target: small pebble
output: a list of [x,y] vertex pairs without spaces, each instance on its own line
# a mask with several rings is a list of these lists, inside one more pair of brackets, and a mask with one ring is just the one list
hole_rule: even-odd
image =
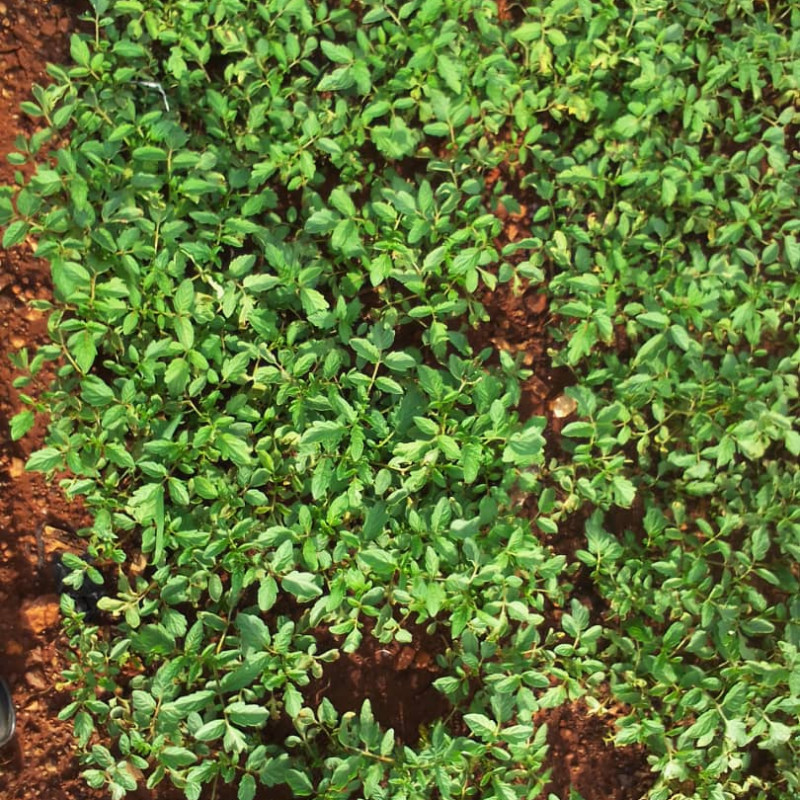
[[576,401],[564,394],[562,394],[555,399],[551,404],[551,408],[553,415],[557,418],[565,418],[574,412],[577,407]]
[[44,675],[38,671],[32,671],[25,674],[25,680],[28,685],[29,686],[36,691],[45,691],[48,687],[48,683]]
[[23,601],[20,609],[20,614],[23,622],[28,629],[35,634],[39,634],[58,623],[60,616],[60,603],[57,595],[46,595]]

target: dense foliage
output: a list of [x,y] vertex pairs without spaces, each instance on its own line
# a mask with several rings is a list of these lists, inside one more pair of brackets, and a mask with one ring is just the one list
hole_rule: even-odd
[[[50,67],[52,83],[23,108],[45,125],[10,158],[39,164],[32,178],[0,192],[4,247],[34,236],[38,255],[51,261],[56,301],[49,309],[52,343],[18,361],[35,375],[46,361],[58,362],[58,382],[11,423],[14,437],[25,435],[38,411],[51,415],[48,441],[27,466],[62,478],[67,496],[82,496],[95,521],[85,532],[92,562],[73,557],[73,582],[105,580],[112,625],[91,624],[62,600],[75,658],[66,675],[75,700],[68,706],[91,786],[108,785],[115,799],[136,788],[133,766],[154,786],[167,776],[192,798],[216,781],[238,785],[239,800],[251,800],[263,785],[314,798],[537,798],[544,788],[545,728],[534,724],[535,712],[581,697],[600,714],[609,701],[625,704],[616,742],[645,745],[655,775],[650,799],[793,798],[797,793],[800,692],[798,345],[797,97],[800,90],[800,9],[793,3],[567,0],[508,7],[485,0],[420,0],[354,3],[301,0],[93,0],[88,32],[72,36],[73,67]],[[419,624],[451,636],[436,685],[456,710],[405,745],[375,722],[367,700],[359,715],[310,704],[305,688],[342,654],[318,646],[321,629],[340,636],[343,652],[357,651],[365,635],[405,642]],[[564,427],[558,455],[545,458],[546,419],[519,420],[521,363],[507,352],[475,351],[469,331],[486,322],[479,291],[508,283],[516,290],[539,283],[552,299],[555,362],[572,368],[577,415]],[[573,567],[558,551],[559,531],[579,521],[587,540],[577,555],[608,610],[598,620],[571,595]],[[506,242],[500,213],[534,208],[529,237]],[[567,605],[558,629],[542,623],[549,604]],[[291,720],[291,735],[276,737],[281,717]]]

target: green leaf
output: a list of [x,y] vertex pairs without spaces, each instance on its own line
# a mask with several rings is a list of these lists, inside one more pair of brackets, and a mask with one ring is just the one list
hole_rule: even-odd
[[45,447],[33,453],[28,459],[25,466],[26,470],[35,471],[47,472],[54,469],[63,467],[63,457],[60,451],[53,447]]
[[193,281],[189,279],[185,279],[179,285],[175,293],[173,300],[173,305],[177,314],[184,314],[190,312],[194,303],[194,285]]
[[244,277],[243,286],[248,292],[257,293],[268,292],[281,284],[280,278],[276,276],[264,274],[255,274]]
[[70,349],[75,360],[81,371],[85,374],[91,369],[97,355],[97,350],[94,342],[94,338],[88,330],[84,330],[72,340]]
[[630,508],[636,495],[636,488],[630,480],[620,475],[616,475],[612,480],[612,487],[615,504],[621,507]]
[[480,472],[482,452],[482,448],[480,444],[476,443],[467,443],[462,448],[462,457],[463,479],[466,484],[472,484],[477,478]]
[[753,532],[751,538],[751,545],[753,560],[760,561],[764,559],[770,548],[770,537],[767,528],[760,524]]
[[666,328],[669,325],[670,321],[668,316],[659,312],[648,312],[637,315],[636,320],[647,327],[662,330]]
[[233,434],[224,432],[217,436],[216,443],[223,457],[227,458],[238,466],[244,467],[248,466],[252,463],[251,450],[250,444],[245,440]]
[[176,358],[171,361],[165,373],[164,380],[170,395],[174,397],[181,395],[184,391],[190,379],[190,368],[188,362],[183,358]]
[[253,684],[257,679],[261,679],[265,672],[273,661],[274,657],[269,653],[264,652],[249,656],[243,665],[224,675],[220,683],[220,689],[225,692],[236,692]]
[[74,734],[80,747],[86,746],[94,731],[94,723],[91,716],[88,712],[81,710],[75,715],[74,724]]
[[461,78],[463,67],[447,55],[443,53],[437,56],[437,71],[450,90],[456,94],[460,94],[462,89]]
[[497,734],[498,729],[498,725],[493,721],[484,715],[479,713],[470,713],[464,715],[463,719],[473,733],[481,739],[488,742],[493,742]]
[[652,357],[663,348],[665,340],[665,333],[659,333],[649,339],[639,348],[633,361],[634,366],[646,361]]
[[321,40],[320,46],[325,56],[335,63],[344,64],[348,64],[353,62],[354,58],[353,54],[349,48],[343,45],[336,44],[327,40]]
[[281,585],[283,589],[291,594],[301,603],[308,602],[322,594],[322,590],[318,585],[315,577],[312,573],[292,571],[286,575],[281,579]]
[[365,339],[355,338],[350,340],[350,345],[359,356],[370,363],[378,363],[381,359],[381,352],[373,343]]
[[640,121],[635,115],[629,114],[625,114],[617,119],[613,126],[614,133],[621,138],[632,138],[640,131]]
[[401,159],[414,153],[416,149],[419,136],[417,132],[411,130],[400,117],[395,117],[389,126],[374,126],[371,131],[371,137],[378,150],[388,158],[394,160]]
[[76,33],[71,35],[70,40],[70,53],[74,61],[79,65],[83,67],[88,67],[91,57],[89,49],[85,41]]
[[310,317],[315,314],[329,310],[329,304],[323,295],[315,289],[303,287],[300,291],[300,297],[303,308],[306,314]]
[[711,733],[717,727],[719,720],[719,712],[715,709],[709,709],[700,715],[696,722],[689,727],[685,732],[685,736],[690,739],[699,739]]
[[570,438],[593,438],[597,430],[595,423],[584,421],[575,421],[564,426],[561,432],[563,436]]
[[674,204],[678,191],[677,185],[673,181],[668,178],[663,178],[661,188],[661,201],[664,206],[670,206]]
[[343,187],[340,186],[333,189],[330,196],[330,203],[341,213],[346,217],[355,217],[357,213],[355,205],[347,192]]
[[91,275],[81,264],[60,259],[54,259],[51,266],[54,287],[57,298],[69,302],[87,295],[91,285]]
[[512,33],[512,37],[517,41],[523,43],[527,43],[541,38],[542,34],[542,27],[540,23],[534,22],[529,22],[521,25]]
[[311,214],[307,220],[304,227],[307,232],[313,234],[325,234],[330,232],[334,228],[341,218],[337,213],[330,209],[326,208]]
[[364,250],[361,240],[358,228],[353,220],[349,219],[343,219],[336,224],[331,237],[331,244],[333,248],[339,251],[346,256],[352,257],[362,254]]
[[407,353],[399,351],[394,351],[386,354],[384,359],[384,363],[388,369],[397,372],[405,372],[416,367],[418,363],[414,357]]
[[310,426],[302,436],[300,440],[300,447],[306,449],[309,445],[322,444],[331,447],[336,446],[341,440],[347,428],[341,423],[333,421],[316,421]]
[[224,719],[213,720],[201,726],[194,734],[195,739],[202,742],[212,741],[221,737],[226,733],[226,723]]
[[672,341],[685,352],[688,352],[691,346],[691,338],[689,332],[681,325],[675,324],[670,326],[669,330]]
[[131,642],[134,649],[146,656],[159,655],[166,656],[174,652],[175,648],[175,639],[166,629],[162,624],[149,624],[144,626],[137,632],[131,636]]
[[397,561],[392,555],[383,550],[375,548],[369,548],[359,553],[357,557],[359,562],[365,565],[367,568],[381,577],[388,579],[393,575],[397,568]]
[[4,233],[2,241],[2,248],[8,249],[18,244],[24,240],[30,229],[29,224],[23,220],[17,220],[10,224]]
[[167,152],[160,147],[152,146],[141,146],[134,149],[132,153],[133,160],[154,161],[159,162],[167,160],[168,156]]
[[183,695],[170,702],[163,705],[162,710],[168,714],[174,714],[182,718],[187,716],[191,713],[205,710],[212,706],[217,694],[211,690],[201,690]]
[[800,245],[794,235],[788,235],[784,237],[784,247],[787,259],[792,269],[797,270],[800,268]]
[[[253,614],[241,613],[236,616],[236,625],[241,634],[241,643],[243,651],[247,653],[252,650],[259,651],[263,649],[269,642],[270,638],[269,629],[260,617]],[[291,542],[286,542],[289,546],[289,554],[291,558]]]
[[248,727],[253,727],[261,725],[266,722],[269,717],[269,711],[264,707],[259,705],[240,702],[234,702],[227,707],[225,713],[229,720],[234,724]]
[[85,402],[94,407],[104,407],[115,401],[115,395],[113,390],[101,378],[91,375],[84,378],[81,382],[81,396]]
[[256,794],[257,786],[255,777],[251,773],[247,773],[240,779],[237,795],[237,800],[254,800]]
[[158,760],[167,767],[176,770],[197,762],[197,756],[187,748],[170,746],[162,749],[158,754]]
[[133,518],[142,525],[155,524],[155,538],[148,547],[142,546],[145,552],[152,550],[154,562],[158,562],[163,552],[164,545],[163,538],[165,520],[164,511],[164,487],[162,483],[143,483],[132,493],[128,502],[128,509]]
[[17,441],[23,437],[33,426],[35,419],[34,411],[28,409],[14,415],[10,421],[10,431],[12,441]]
[[305,773],[295,769],[291,769],[286,771],[286,782],[295,796],[306,797],[314,794],[314,786],[310,779]]
[[318,84],[317,90],[321,92],[328,92],[343,91],[349,89],[355,85],[356,80],[352,66],[348,66],[339,68],[330,73],[325,75]]
[[545,441],[541,434],[543,423],[537,423],[522,431],[512,433],[508,440],[508,444],[503,451],[502,460],[507,463],[511,463],[517,466],[528,466],[542,462]]
[[258,603],[259,609],[263,612],[267,611],[272,608],[277,600],[278,592],[278,588],[275,580],[272,576],[268,576],[259,583],[258,598]]

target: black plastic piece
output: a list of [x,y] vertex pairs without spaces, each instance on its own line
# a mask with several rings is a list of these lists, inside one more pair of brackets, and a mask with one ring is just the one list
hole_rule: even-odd
[[4,679],[0,677],[0,747],[4,746],[14,737],[16,724],[16,718],[12,694],[8,685]]

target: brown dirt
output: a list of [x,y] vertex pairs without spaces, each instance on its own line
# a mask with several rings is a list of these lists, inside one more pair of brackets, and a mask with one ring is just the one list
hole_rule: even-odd
[[[375,718],[384,728],[393,728],[396,736],[405,744],[412,746],[418,741],[422,729],[440,719],[446,718],[451,709],[449,702],[432,684],[442,673],[435,656],[453,645],[444,633],[429,635],[421,626],[407,626],[412,633],[412,642],[407,644],[392,643],[384,645],[366,631],[360,647],[352,654],[342,654],[342,658],[325,665],[322,678],[312,684],[305,693],[313,706],[317,707],[325,696],[341,712],[360,710],[365,698],[370,700]],[[318,636],[320,652],[340,645],[344,637],[323,633]]]
[[[66,665],[64,650],[66,643],[58,628],[58,602],[51,581],[38,571],[35,527],[53,516],[76,528],[86,523],[79,506],[65,504],[57,488],[24,471],[25,459],[42,443],[46,421],[39,419],[32,433],[21,442],[10,442],[8,420],[22,408],[12,382],[17,373],[7,357],[0,359],[0,616],[0,672],[11,684],[17,710],[17,737],[0,752],[0,798],[13,800],[102,800],[106,794],[86,788],[71,752],[71,723],[57,720],[58,711],[67,701],[67,694],[55,688]],[[318,697],[323,691],[341,711],[357,709],[364,697],[371,697],[377,718],[410,744],[416,739],[420,726],[448,714],[449,706],[430,685],[439,673],[434,660],[443,643],[417,637],[413,645],[384,647],[368,636],[360,651],[329,666],[319,684],[309,688]],[[67,0],[0,0],[0,183],[13,183],[15,169],[4,160],[18,135],[34,133],[35,123],[18,111],[20,102],[29,98],[32,83],[46,84],[45,63],[63,61],[68,55],[68,35],[76,23],[75,5]],[[579,703],[541,713],[538,723],[548,722],[550,751],[546,765],[552,770],[548,791],[565,800],[573,787],[587,800],[637,800],[649,785],[643,753],[633,748],[616,749],[608,742],[613,734],[613,718],[593,716]],[[546,299],[538,287],[530,287],[519,297],[505,287],[481,297],[493,321],[474,333],[474,345],[494,344],[524,354],[524,362],[535,374],[523,385],[522,415],[547,414],[552,437],[562,424],[552,414],[551,403],[572,380],[568,370],[553,370],[547,355],[549,318]],[[47,339],[45,316],[28,308],[31,300],[51,297],[49,266],[33,258],[30,242],[11,251],[0,251],[0,328],[5,357],[26,346],[30,352]],[[151,793],[139,792],[139,800],[174,800],[176,792],[164,785]],[[507,220],[505,235],[513,241],[528,221],[521,215]],[[48,548],[77,545],[61,532]],[[501,17],[513,16],[515,5],[499,3]],[[52,375],[44,373],[30,392],[43,388]]]
[[611,741],[614,735],[614,713],[607,716],[591,715],[583,703],[578,702],[539,712],[535,721],[539,724],[545,723],[549,726],[547,739],[549,747],[547,765],[552,769],[550,781],[544,792],[554,793],[560,800],[569,800],[571,789],[578,792],[584,800],[639,800],[653,784],[654,776],[648,771],[643,750],[640,746],[615,747]]

